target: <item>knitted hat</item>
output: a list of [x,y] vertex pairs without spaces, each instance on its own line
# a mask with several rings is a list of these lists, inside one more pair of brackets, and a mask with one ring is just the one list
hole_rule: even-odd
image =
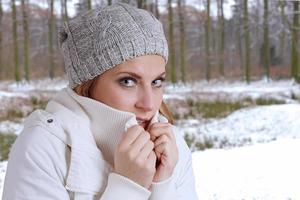
[[96,8],[74,18],[64,25],[59,32],[59,43],[64,57],[65,65],[70,87],[75,88],[76,86],[101,74],[126,60],[132,59],[139,56],[154,54],[162,56],[167,64],[168,56],[168,48],[162,25],[150,12],[130,6],[130,4],[118,3],[110,6],[100,8]]

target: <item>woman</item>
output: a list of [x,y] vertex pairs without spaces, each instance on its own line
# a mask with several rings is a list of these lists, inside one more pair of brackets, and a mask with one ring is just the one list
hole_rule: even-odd
[[103,200],[132,199],[140,200],[147,199],[187,199],[191,200],[197,199],[195,191],[191,155],[188,148],[177,129],[171,125],[172,120],[171,116],[162,100],[163,94],[163,84],[166,75],[165,68],[168,56],[167,44],[161,23],[151,14],[144,10],[138,9],[126,4],[119,3],[101,9],[97,8],[73,19],[60,31],[59,38],[65,61],[65,65],[69,81],[69,86],[61,91],[48,104],[45,110],[38,110],[34,112],[26,119],[24,129],[12,148],[9,158],[3,196],[4,200],[25,199],[35,200],[58,199],[99,199]]

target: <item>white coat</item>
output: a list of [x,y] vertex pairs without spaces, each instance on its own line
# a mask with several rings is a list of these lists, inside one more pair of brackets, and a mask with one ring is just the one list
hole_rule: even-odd
[[[3,200],[65,200],[69,199],[76,200],[117,200],[121,199],[140,200],[197,200],[196,196],[191,156],[189,149],[177,128],[173,127],[179,152],[179,159],[172,176],[167,180],[152,184],[150,191],[127,178],[113,172],[112,161],[112,156],[120,137],[129,127],[137,123],[133,113],[119,111],[97,101],[77,95],[71,88],[65,88],[53,99],[49,102],[45,110],[36,110],[25,119],[24,129],[15,142],[10,152],[4,185]],[[166,122],[166,118],[157,113],[151,122]]]

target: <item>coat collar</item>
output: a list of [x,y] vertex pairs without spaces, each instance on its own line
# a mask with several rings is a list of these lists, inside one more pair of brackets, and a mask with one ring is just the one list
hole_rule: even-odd
[[[135,113],[126,112],[115,109],[95,100],[77,95],[71,88],[66,88],[57,94],[55,98],[48,103],[46,110],[47,111],[55,115],[64,131],[67,135],[67,139],[66,143],[71,147],[71,157],[69,171],[67,176],[66,185],[67,189],[74,191],[98,193],[102,193],[104,191],[108,174],[113,169],[112,165],[113,161],[113,154],[122,134],[130,127],[137,124]],[[157,122],[168,122],[168,120],[157,112],[152,119],[150,124]]]

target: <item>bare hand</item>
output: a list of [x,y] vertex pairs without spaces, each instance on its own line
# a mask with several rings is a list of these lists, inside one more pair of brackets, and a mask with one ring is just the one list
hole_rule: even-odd
[[144,130],[141,126],[135,125],[127,130],[124,134],[116,150],[114,158],[114,168],[115,172],[128,178],[142,186],[148,189],[151,185],[156,169],[155,170],[156,156],[153,150],[154,144],[150,139],[150,134]]
[[153,179],[154,182],[159,182],[168,179],[173,173],[173,171],[178,161],[178,151],[175,137],[172,131],[172,125],[168,123],[154,123],[149,127],[148,131],[150,134],[151,139],[154,143],[154,149],[157,159],[157,165],[156,172]]

